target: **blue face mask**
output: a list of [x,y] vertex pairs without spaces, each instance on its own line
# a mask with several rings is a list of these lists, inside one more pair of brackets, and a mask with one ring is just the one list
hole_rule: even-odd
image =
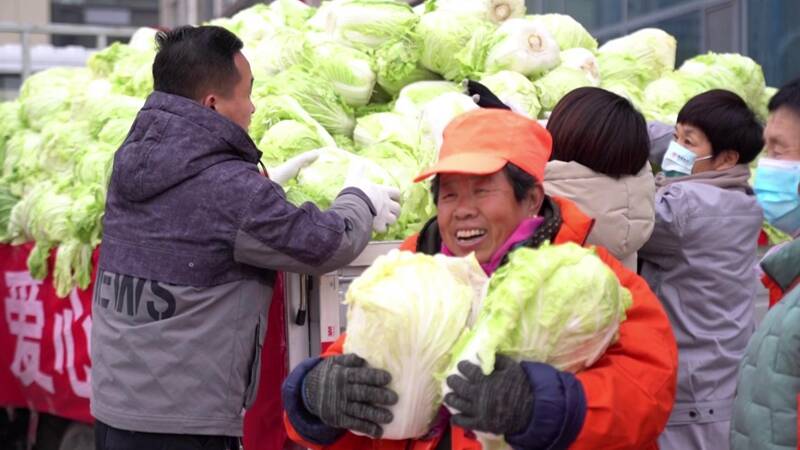
[[758,201],[764,211],[764,215],[768,222],[780,230],[794,236],[800,229],[800,161],[785,161],[766,158],[761,158],[757,167],[754,188]]
[[704,160],[711,159],[711,155],[704,157],[698,158],[695,153],[675,141],[671,141],[662,161],[662,170],[667,177],[686,176],[691,175],[695,162]]

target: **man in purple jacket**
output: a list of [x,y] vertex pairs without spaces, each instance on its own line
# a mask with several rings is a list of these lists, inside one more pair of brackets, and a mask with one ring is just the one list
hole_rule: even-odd
[[[255,399],[269,302],[276,271],[322,274],[348,264],[366,247],[373,229],[382,230],[395,221],[399,212],[398,192],[352,176],[329,210],[321,211],[310,202],[298,207],[288,202],[280,185],[258,172],[261,153],[246,133],[254,107],[250,97],[253,80],[248,62],[241,52],[242,42],[233,34],[219,27],[183,27],[157,36],[159,50],[153,65],[154,88],[115,157],[106,202],[103,239],[93,303],[91,411],[96,419],[96,449],[238,449],[244,411]],[[271,172],[285,181],[315,157],[313,153],[293,159]]]

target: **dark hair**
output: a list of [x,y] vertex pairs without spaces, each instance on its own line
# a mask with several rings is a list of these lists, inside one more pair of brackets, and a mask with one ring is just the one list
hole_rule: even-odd
[[225,95],[238,82],[240,76],[234,62],[234,55],[243,48],[243,43],[238,37],[226,29],[215,26],[182,26],[171,31],[158,33],[156,39],[158,50],[152,68],[154,83],[154,90],[197,100],[201,99],[209,90],[217,90]]
[[738,153],[739,157],[738,164],[746,164],[754,160],[764,146],[762,126],[742,98],[731,91],[716,89],[698,95],[689,100],[679,113],[677,119],[677,123],[691,125],[700,129],[705,135],[711,144],[713,157],[717,157],[723,151],[732,150]]
[[788,107],[796,114],[800,115],[800,78],[798,78],[781,87],[768,103],[768,108],[769,112],[774,112],[783,107]]
[[[517,202],[522,202],[526,196],[537,183],[536,177],[526,172],[514,164],[509,162],[502,169],[513,188],[514,196]],[[434,203],[438,205],[438,196],[440,188],[440,178],[438,174],[433,179],[431,183],[431,191]]]
[[649,154],[649,140],[646,121],[628,100],[614,93],[596,87],[584,87],[573,90],[561,99],[555,107],[547,123],[547,128],[553,139],[553,148],[551,160],[570,162],[574,161],[594,171],[616,178],[626,175],[635,175],[640,172],[647,162]]

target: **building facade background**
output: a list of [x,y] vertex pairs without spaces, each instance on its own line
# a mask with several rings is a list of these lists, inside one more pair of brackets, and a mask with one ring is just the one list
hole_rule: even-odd
[[[678,40],[677,65],[695,55],[709,51],[742,53],[753,58],[762,65],[768,85],[778,86],[800,75],[800,0],[525,0],[529,13],[557,12],[571,15],[584,25],[601,43],[644,27],[659,27],[674,35]],[[230,15],[260,0],[0,0],[0,21],[42,25],[49,23],[85,24],[126,27],[157,26],[168,28],[180,25],[201,23],[215,17]],[[55,46],[78,45],[93,49],[97,43],[94,36],[33,35],[30,44],[51,44]],[[20,43],[19,35],[0,33],[0,45]],[[320,0],[304,0],[310,4],[318,5]]]
[[[127,27],[160,26],[159,0],[51,0],[51,23],[85,24]],[[74,36],[54,35],[50,41],[54,46],[77,45],[91,48],[95,46],[96,39],[91,36]]]
[[[33,25],[45,25],[49,23],[95,25],[129,27],[160,26],[159,0],[0,0],[0,22],[9,22]],[[55,46],[80,45],[89,48],[95,47],[96,39],[91,36],[46,35],[38,34],[31,36],[31,44],[51,44]],[[19,34],[9,33],[0,33],[0,44],[18,44],[20,40]]]
[[[0,22],[9,22],[42,25],[50,22],[50,0],[0,0]],[[20,42],[20,38],[17,34],[9,33],[0,33],[0,45],[7,44],[16,44]],[[38,36],[33,36],[31,40],[31,44],[42,44],[50,41],[46,36],[40,35]]]

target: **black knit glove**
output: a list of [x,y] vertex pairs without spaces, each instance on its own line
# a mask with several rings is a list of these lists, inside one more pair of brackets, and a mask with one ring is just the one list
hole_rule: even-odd
[[447,384],[453,391],[445,396],[444,401],[447,405],[459,411],[452,419],[453,424],[466,429],[492,433],[500,435],[513,434],[523,431],[530,421],[533,404],[533,392],[528,379],[520,364],[505,356],[497,355],[494,372],[487,376],[483,374],[479,366],[463,360],[458,365],[458,370],[465,376],[452,375],[447,378]]
[[388,409],[375,405],[394,405],[398,400],[397,394],[385,387],[391,380],[391,376],[387,371],[367,367],[365,360],[354,354],[348,354],[326,358],[316,365],[306,376],[303,382],[303,395],[306,406],[310,412],[320,418],[322,422],[331,427],[354,430],[378,438],[384,432],[380,425],[389,423],[394,419],[392,414]]

